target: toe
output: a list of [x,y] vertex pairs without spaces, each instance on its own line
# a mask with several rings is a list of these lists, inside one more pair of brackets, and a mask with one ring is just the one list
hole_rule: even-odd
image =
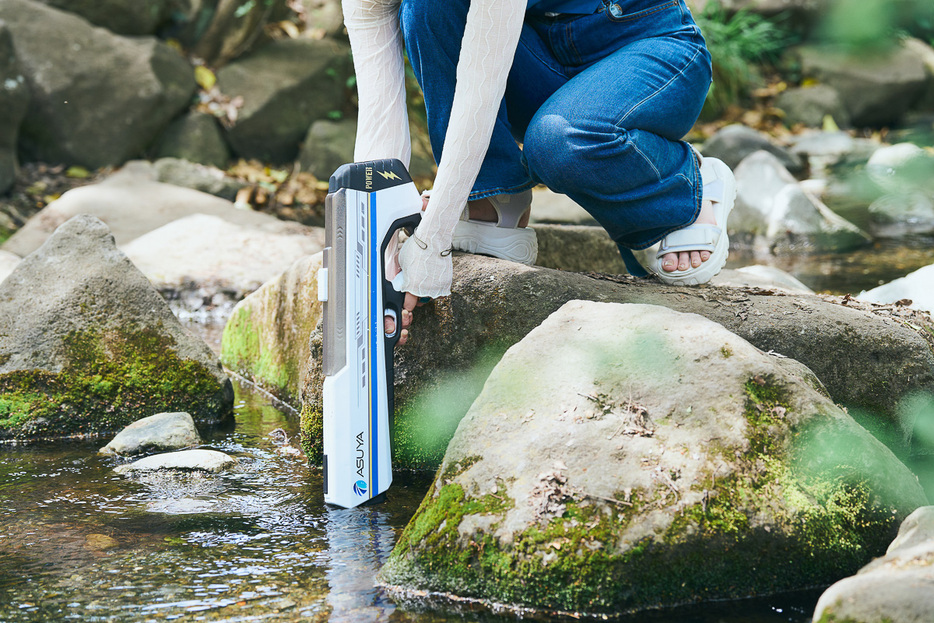
[[690,254],[686,252],[678,253],[678,270],[683,271],[690,269]]
[[690,258],[691,266],[695,268],[699,267],[701,265],[702,261],[701,253],[697,251],[691,251],[690,254]]
[[673,253],[670,253],[663,256],[662,265],[663,270],[667,272],[672,272],[677,270],[677,264],[678,260],[677,255]]

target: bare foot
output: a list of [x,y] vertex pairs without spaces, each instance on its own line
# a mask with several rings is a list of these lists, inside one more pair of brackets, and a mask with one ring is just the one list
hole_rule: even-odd
[[[696,268],[709,259],[710,255],[710,251],[689,251],[691,252],[670,253],[663,256],[662,261],[662,269],[667,272],[684,271],[692,267]],[[711,201],[704,200],[702,204],[701,210],[695,222],[698,224],[706,224],[717,225],[715,215]]]

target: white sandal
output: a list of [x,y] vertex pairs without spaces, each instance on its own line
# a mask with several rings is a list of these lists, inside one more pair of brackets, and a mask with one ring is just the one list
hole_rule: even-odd
[[[673,285],[699,285],[707,282],[720,272],[726,262],[729,250],[729,240],[726,227],[728,218],[735,202],[736,192],[736,183],[733,173],[727,165],[718,159],[709,157],[702,159],[700,170],[703,187],[703,200],[711,202],[717,224],[692,224],[669,234],[660,242],[651,270],[662,282]],[[665,271],[662,266],[662,258],[667,254],[692,251],[708,251],[712,255],[697,268],[692,266],[685,270]]]
[[486,255],[530,265],[534,263],[537,257],[537,238],[534,230],[527,227],[519,227],[518,222],[531,205],[532,191],[527,190],[519,193],[495,195],[487,198],[496,211],[498,219],[496,223],[473,220],[469,219],[468,207],[464,209],[463,215],[454,230],[452,249]]

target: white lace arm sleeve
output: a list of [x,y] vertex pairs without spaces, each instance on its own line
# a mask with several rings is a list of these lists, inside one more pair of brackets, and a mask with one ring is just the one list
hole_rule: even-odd
[[471,0],[461,51],[457,67],[457,80],[451,116],[444,144],[443,154],[427,208],[413,238],[404,244],[400,253],[400,263],[403,270],[398,288],[418,296],[438,297],[449,294],[452,280],[452,262],[450,254],[453,232],[479,171],[490,141],[497,112],[503,97],[522,26],[527,0]]
[[399,158],[407,167],[410,159],[410,139],[405,96],[403,44],[398,18],[399,0],[342,0],[342,10],[352,49],[359,103],[358,123],[354,154],[355,162],[386,158]]

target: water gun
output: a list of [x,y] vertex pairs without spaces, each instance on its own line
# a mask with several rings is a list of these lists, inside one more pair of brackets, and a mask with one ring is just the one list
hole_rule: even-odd
[[[365,503],[381,501],[392,480],[390,448],[390,420],[393,413],[393,350],[400,336],[404,294],[393,287],[386,268],[396,265],[399,229],[413,229],[420,222],[422,200],[404,165],[396,158],[343,165],[331,176],[325,206],[325,246],[322,266],[318,275],[318,297],[323,304],[323,448],[324,498],[327,503],[349,508]],[[395,330],[388,334],[383,327],[386,315],[395,319]]]

